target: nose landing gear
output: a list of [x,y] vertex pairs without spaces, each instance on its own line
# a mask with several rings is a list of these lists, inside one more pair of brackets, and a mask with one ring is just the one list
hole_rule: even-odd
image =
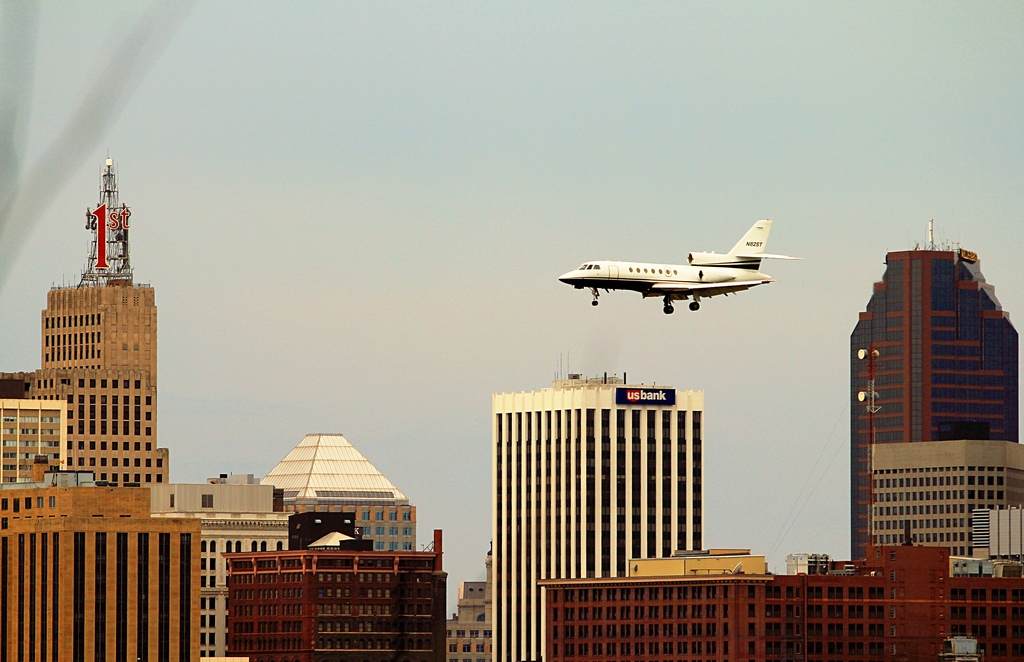
[[593,296],[594,298],[592,302],[592,306],[597,306],[599,303],[598,299],[599,297],[599,293],[597,289],[598,288],[590,288]]

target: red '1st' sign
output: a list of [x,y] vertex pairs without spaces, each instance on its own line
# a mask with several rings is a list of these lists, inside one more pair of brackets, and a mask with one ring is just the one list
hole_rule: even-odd
[[97,255],[95,268],[102,269],[110,268],[107,261],[107,230],[128,229],[131,212],[127,206],[123,206],[109,210],[109,215],[105,204],[98,207],[90,213],[95,225],[97,246]]
[[105,269],[109,268],[106,257],[106,232],[107,228],[106,205],[102,204],[90,213],[95,221],[97,248],[97,257],[95,267],[99,269]]

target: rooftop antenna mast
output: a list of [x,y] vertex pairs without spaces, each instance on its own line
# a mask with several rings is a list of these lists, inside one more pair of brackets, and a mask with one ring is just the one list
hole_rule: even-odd
[[869,473],[868,508],[869,544],[875,544],[874,520],[875,516],[875,489],[874,456],[876,437],[876,425],[875,416],[882,408],[875,403],[879,395],[875,389],[876,360],[881,353],[871,344],[868,349],[858,349],[858,359],[862,360],[867,359],[868,365],[868,373],[867,390],[858,392],[858,400],[866,404],[866,409],[869,415],[869,439],[868,467]]
[[130,260],[129,232],[131,212],[128,207],[119,202],[115,168],[112,159],[108,157],[101,174],[99,203],[95,208],[86,210],[86,229],[93,233],[88,260],[80,281],[79,286],[132,285],[133,275]]

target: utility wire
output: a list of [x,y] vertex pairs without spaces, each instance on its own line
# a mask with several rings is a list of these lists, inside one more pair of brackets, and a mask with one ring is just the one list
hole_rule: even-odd
[[834,424],[811,469],[807,474],[805,480],[770,549],[769,556],[771,558],[784,541],[797,520],[837,457],[843,445],[839,445],[815,484],[807,495],[795,516],[792,515],[802,497],[804,490],[813,476],[833,437],[843,414],[845,408],[841,405]]

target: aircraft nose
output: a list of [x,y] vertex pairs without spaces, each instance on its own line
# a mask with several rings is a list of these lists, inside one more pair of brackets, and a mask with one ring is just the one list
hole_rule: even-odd
[[569,284],[571,280],[572,276],[574,272],[570,271],[562,275],[558,278],[559,281],[564,283]]

